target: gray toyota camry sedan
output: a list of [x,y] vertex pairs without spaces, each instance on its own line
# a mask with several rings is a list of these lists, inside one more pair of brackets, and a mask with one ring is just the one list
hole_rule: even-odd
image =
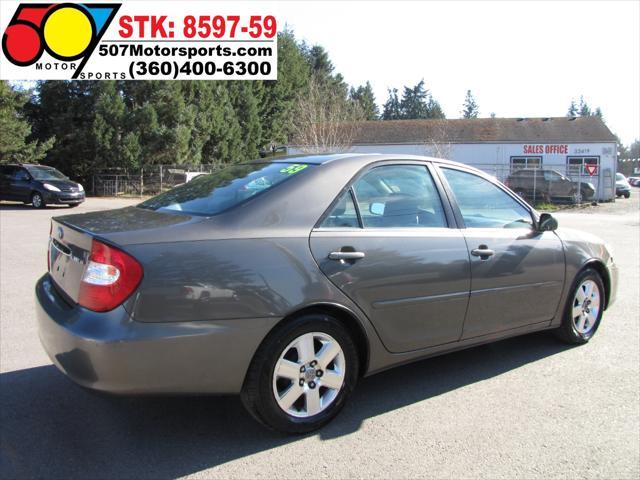
[[274,429],[295,433],[313,431],[330,421],[341,410],[360,378],[402,363],[534,331],[551,330],[567,343],[582,344],[590,340],[615,296],[617,270],[610,252],[601,240],[582,232],[560,229],[552,215],[540,214],[494,178],[468,166],[432,158],[403,155],[346,154],[292,157],[234,165],[211,175],[205,175],[131,208],[56,217],[51,224],[48,271],[35,285],[41,342],[54,363],[72,380],[88,388],[122,394],[157,393],[240,394],[244,405],[257,420]]

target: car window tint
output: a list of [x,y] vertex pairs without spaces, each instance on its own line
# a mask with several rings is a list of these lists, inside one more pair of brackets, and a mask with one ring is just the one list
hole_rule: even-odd
[[447,227],[446,221],[441,201],[430,174],[425,166],[415,165],[391,165],[374,168],[357,181],[354,186],[358,206],[364,227],[376,228],[409,227]]
[[320,226],[323,228],[359,228],[359,223],[357,214],[350,189],[342,194],[337,202],[329,214],[324,220]]
[[531,214],[524,207],[497,186],[482,177],[466,172],[446,168],[442,168],[444,174],[452,190],[463,217],[465,224],[467,228],[527,228],[532,225]]
[[21,168],[14,172],[14,179],[20,181],[26,181],[29,179],[29,175],[27,171]]
[[313,167],[309,164],[287,163],[263,163],[241,164],[232,166],[212,174],[202,175],[184,184],[150,199],[138,205],[139,208],[206,216],[215,215],[235,206],[262,192],[269,190],[291,177],[299,175]]

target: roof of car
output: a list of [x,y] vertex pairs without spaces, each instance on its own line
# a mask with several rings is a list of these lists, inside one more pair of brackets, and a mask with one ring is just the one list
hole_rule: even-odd
[[329,153],[325,154],[302,154],[264,158],[255,162],[263,162],[267,161],[277,163],[283,163],[298,162],[310,164],[319,165],[341,161],[354,160],[359,159],[367,163],[374,161],[397,160],[403,160],[428,161],[463,166],[468,168],[470,166],[461,163],[439,158],[424,156],[405,154],[357,153]]

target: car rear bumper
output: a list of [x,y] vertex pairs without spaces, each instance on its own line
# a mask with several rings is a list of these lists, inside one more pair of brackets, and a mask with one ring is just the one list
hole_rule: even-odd
[[200,393],[231,394],[239,392],[254,352],[267,333],[277,322],[277,318],[267,318],[215,321],[167,323],[143,323],[134,321],[122,306],[105,313],[98,313],[67,304],[56,291],[50,276],[46,274],[36,284],[36,307],[40,338],[42,345],[54,364],[71,379],[82,386],[97,390],[122,394],[167,393]]
[[51,204],[77,204],[81,203],[85,201],[85,192],[55,192],[45,191],[44,194],[44,199],[46,203]]

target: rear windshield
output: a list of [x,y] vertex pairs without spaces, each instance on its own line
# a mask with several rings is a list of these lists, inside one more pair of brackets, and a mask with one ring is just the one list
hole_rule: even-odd
[[191,181],[150,199],[138,205],[139,208],[172,212],[177,212],[192,215],[211,216],[229,209],[261,193],[271,189],[287,179],[300,174],[313,166],[308,164],[286,163],[254,163],[234,165],[212,174],[198,176]]
[[54,168],[50,167],[28,167],[27,169],[33,178],[37,180],[65,180],[68,178],[59,171]]

